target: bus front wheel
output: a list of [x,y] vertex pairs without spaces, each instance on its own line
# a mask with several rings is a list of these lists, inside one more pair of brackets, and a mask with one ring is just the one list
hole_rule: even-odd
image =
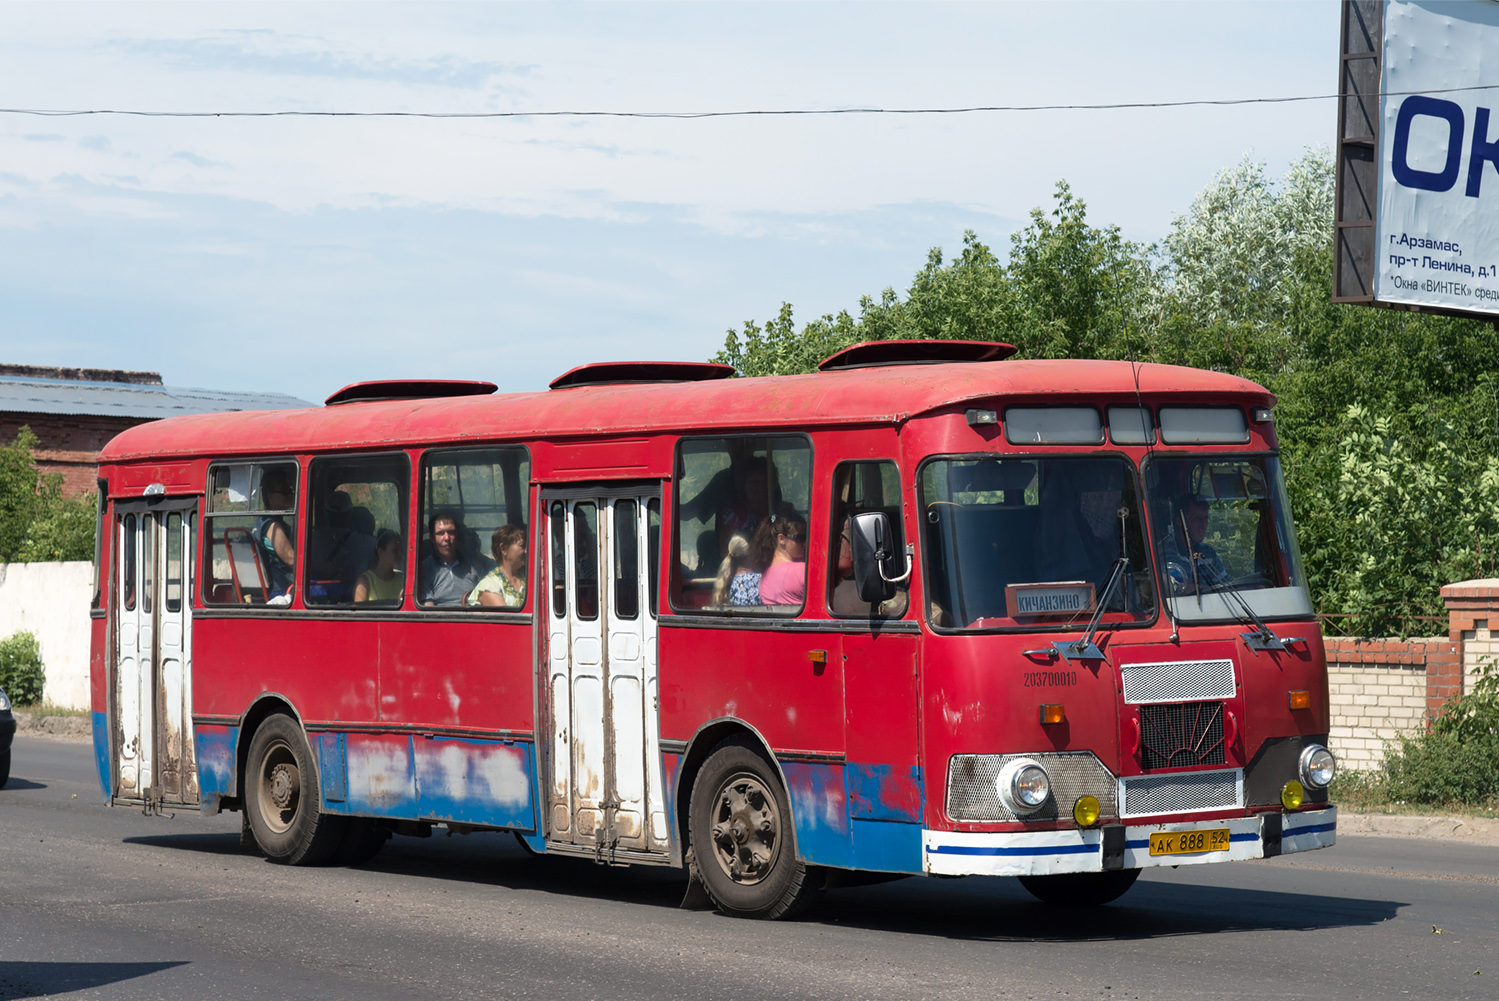
[[288,716],[279,714],[267,717],[256,730],[248,750],[245,809],[256,844],[271,862],[294,865],[317,865],[328,861],[339,847],[347,831],[348,818],[322,813],[318,774],[310,748],[298,724]]
[[713,751],[694,782],[689,809],[690,837],[699,877],[710,897],[723,912],[732,916],[767,919],[789,918],[806,909],[821,895],[822,883],[816,871],[797,858],[789,800],[774,767],[743,738],[729,738]]
[[1101,872],[1022,876],[1018,877],[1024,888],[1039,900],[1051,904],[1070,906],[1096,906],[1111,902],[1129,890],[1140,874],[1140,869],[1121,869]]

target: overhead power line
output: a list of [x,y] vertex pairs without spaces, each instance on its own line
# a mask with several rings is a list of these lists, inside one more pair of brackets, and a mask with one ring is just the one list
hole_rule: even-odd
[[[560,110],[483,112],[357,111],[282,110],[278,111],[185,111],[122,109],[64,109],[0,108],[0,114],[54,117],[98,116],[102,115],[171,118],[249,118],[304,117],[473,119],[580,117],[664,119],[691,119],[768,116],[909,115],[940,115],[986,113],[1064,111],[1110,111],[1142,109],[1297,103],[1339,99],[1340,93],[1295,96],[1085,104],[997,105],[921,108],[890,108],[866,107],[818,109],[769,109],[701,111],[650,111]],[[1364,96],[1375,97],[1466,92],[1499,89],[1499,83],[1451,88],[1384,92]]]

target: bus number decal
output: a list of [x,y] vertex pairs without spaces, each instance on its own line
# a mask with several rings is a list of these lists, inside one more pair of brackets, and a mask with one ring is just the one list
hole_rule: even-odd
[[1077,682],[1077,671],[1032,671],[1024,673],[1024,687],[1042,687],[1075,686]]

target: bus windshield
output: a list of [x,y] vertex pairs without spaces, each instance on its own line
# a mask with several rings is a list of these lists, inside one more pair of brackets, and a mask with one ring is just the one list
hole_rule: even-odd
[[928,461],[921,474],[925,562],[931,621],[940,628],[998,628],[1079,627],[1102,604],[1102,623],[1115,624],[1149,620],[1154,616],[1155,597],[1134,469],[1125,459],[1116,456],[1010,458],[966,457]]
[[1262,618],[1306,617],[1313,613],[1292,525],[1278,457],[1240,455],[1169,456],[1156,458],[1145,469],[1151,521],[1163,593],[1167,596],[1172,614],[1181,621],[1245,620],[1246,606]]

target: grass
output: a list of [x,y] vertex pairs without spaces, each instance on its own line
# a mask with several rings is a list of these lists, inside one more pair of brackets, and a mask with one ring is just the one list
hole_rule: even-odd
[[1329,790],[1330,801],[1348,812],[1428,816],[1435,814],[1492,819],[1499,818],[1499,804],[1475,806],[1456,802],[1437,805],[1428,803],[1413,803],[1391,797],[1388,793],[1386,775],[1380,771],[1361,771],[1350,770],[1339,772]]
[[86,717],[91,715],[91,711],[86,709],[76,709],[57,705],[44,701],[25,705],[13,705],[13,711],[17,713],[35,717],[59,716],[72,717]]

